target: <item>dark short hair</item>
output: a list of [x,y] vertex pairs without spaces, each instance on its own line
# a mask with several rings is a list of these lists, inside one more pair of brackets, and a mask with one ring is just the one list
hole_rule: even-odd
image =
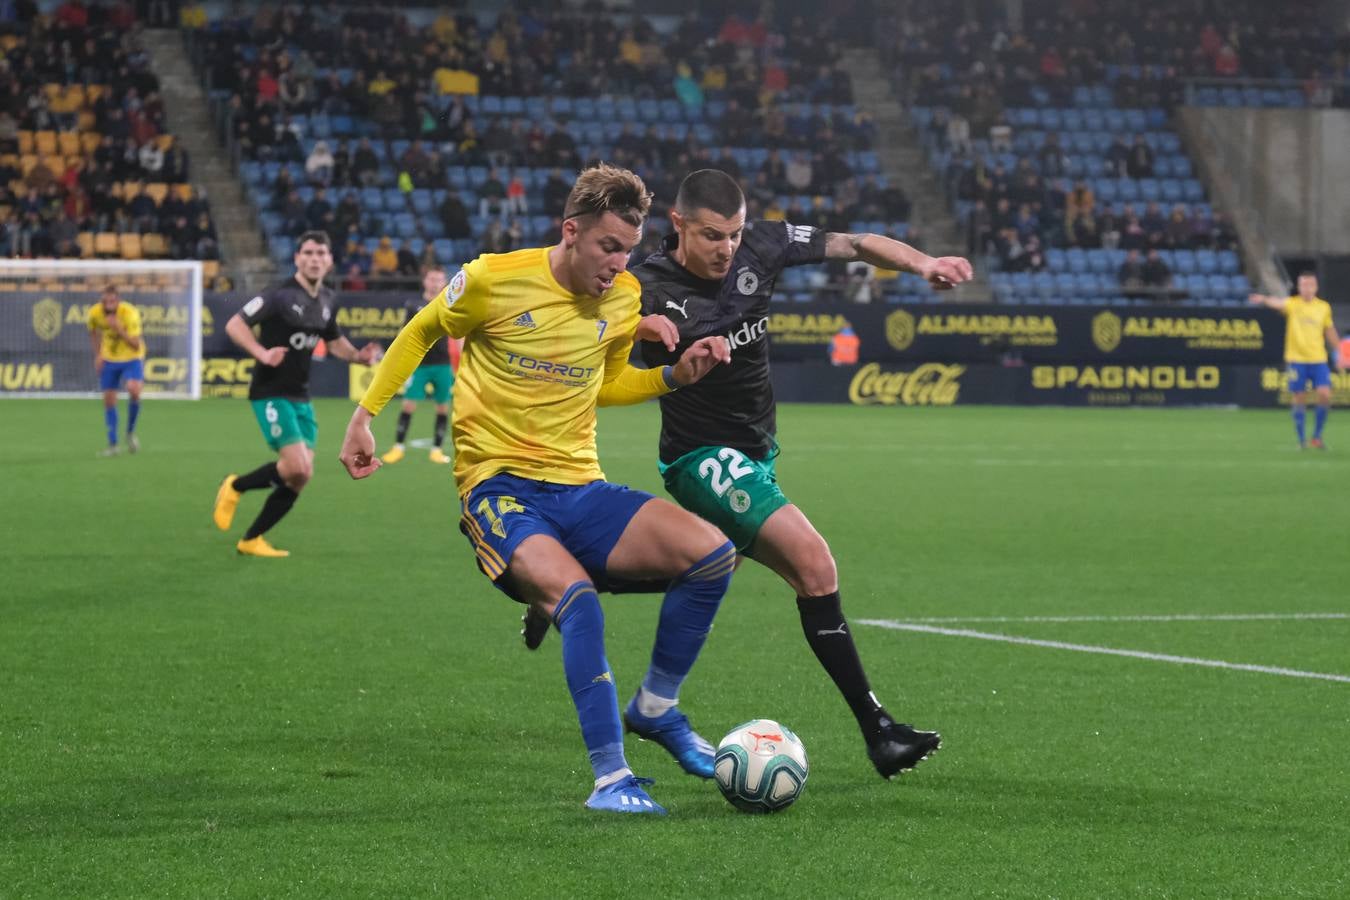
[[745,198],[742,189],[730,175],[718,169],[702,169],[691,173],[683,179],[677,193],[675,207],[683,215],[690,215],[700,209],[706,209],[728,219],[741,211],[745,204]]
[[637,227],[642,227],[649,212],[652,196],[639,176],[627,169],[602,163],[580,172],[564,206],[563,219],[597,217],[607,213],[612,213],[628,224]]
[[1316,271],[1310,269],[1306,269],[1299,272],[1297,277],[1299,278],[1308,277],[1317,278],[1318,276]]
[[307,242],[314,242],[331,249],[331,242],[328,235],[325,231],[317,230],[308,230],[299,235],[296,241],[296,248],[297,252]]

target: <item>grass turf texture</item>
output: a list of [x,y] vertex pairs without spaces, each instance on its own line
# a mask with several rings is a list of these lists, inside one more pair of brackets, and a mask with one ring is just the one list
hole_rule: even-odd
[[[802,800],[781,816],[737,814],[711,784],[685,777],[658,747],[628,739],[630,761],[672,816],[642,821],[584,811],[590,778],[553,636],[533,655],[517,639],[519,608],[487,585],[457,529],[451,474],[416,451],[366,484],[350,482],[334,460],[350,404],[321,400],[317,477],[271,539],[295,555],[280,561],[237,558],[232,545],[261,505],[262,492],[245,496],[229,537],[213,529],[209,507],[222,474],[251,470],[269,455],[243,402],[147,403],[140,456],[101,460],[97,402],[7,401],[0,405],[8,439],[0,450],[4,588],[0,604],[0,888],[5,897],[137,896],[714,896],[755,884],[784,885],[795,896],[1344,896],[1348,893],[1350,685],[854,627],[877,692],[900,717],[945,733],[944,751],[895,784],[874,775],[853,722],[803,641],[790,591],[753,563],[742,568],[682,701],[710,740],[752,716],[778,718],[802,736],[813,766]],[[782,483],[830,541],[840,563],[845,610],[856,618],[1350,611],[1336,500],[1350,473],[1350,418],[1331,419],[1332,453],[1297,452],[1286,413],[1208,411],[926,410],[793,406],[781,410]],[[1336,621],[972,624],[953,627],[1350,675],[1350,620]],[[604,411],[600,447],[608,476],[658,492],[655,408]],[[659,602],[654,597],[606,598],[609,656],[625,701],[644,671]],[[430,433],[429,407],[414,418],[413,439]],[[394,416],[380,417],[376,437],[387,447]]]

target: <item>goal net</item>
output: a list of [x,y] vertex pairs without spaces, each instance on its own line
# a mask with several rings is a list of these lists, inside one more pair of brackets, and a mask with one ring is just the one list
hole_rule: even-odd
[[86,317],[106,286],[111,285],[140,312],[146,350],[145,397],[199,399],[201,391],[202,309],[202,267],[199,261],[97,261],[0,259],[0,397],[93,397],[99,393]]

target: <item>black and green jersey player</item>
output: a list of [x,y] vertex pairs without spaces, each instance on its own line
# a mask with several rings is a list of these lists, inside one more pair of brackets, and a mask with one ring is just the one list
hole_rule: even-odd
[[[447,337],[437,341],[428,352],[410,378],[397,422],[394,442],[390,450],[380,458],[385,464],[401,462],[405,455],[405,441],[417,402],[426,398],[429,388],[435,407],[434,439],[429,458],[432,463],[447,464],[452,460],[443,450],[449,416],[451,393],[455,379]],[[447,284],[446,270],[434,265],[423,273],[422,298],[405,303],[406,321],[410,321],[424,307],[436,299]]]
[[335,291],[322,283],[333,264],[328,235],[321,231],[308,231],[297,239],[294,277],[271,286],[247,302],[225,325],[227,335],[256,360],[248,397],[262,434],[277,458],[242,476],[227,475],[218,489],[213,519],[221,530],[229,530],[241,492],[271,487],[263,508],[236,547],[241,554],[268,557],[285,557],[289,552],[272,547],[262,536],[288,513],[312,475],[317,424],[309,396],[309,377],[313,351],[321,339],[327,342],[328,351],[341,360],[371,362],[379,355],[380,346],[372,342],[358,351],[338,329]]
[[746,221],[745,197],[735,180],[719,170],[700,170],[682,182],[671,215],[674,230],[659,252],[633,270],[641,282],[644,319],[639,334],[644,360],[658,366],[702,336],[725,335],[732,344],[732,363],[711,373],[702,383],[661,398],[660,466],[667,489],[679,503],[722,528],[743,554],[777,572],[795,592],[805,638],[855,715],[866,740],[871,761],[885,778],[912,768],[940,745],[940,735],[896,722],[873,694],[842,612],[836,564],[828,546],[803,512],[783,495],[775,473],[775,403],[770,377],[767,324],[774,285],[784,267],[834,260],[861,260],[882,268],[916,273],[943,290],[972,278],[970,262],[958,257],[933,258],[901,242],[876,235],[837,233],[776,221]]

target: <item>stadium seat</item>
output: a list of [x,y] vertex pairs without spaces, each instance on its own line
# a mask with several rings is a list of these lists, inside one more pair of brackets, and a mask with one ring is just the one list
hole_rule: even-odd
[[94,236],[93,249],[94,255],[103,258],[117,257],[120,253],[117,234],[108,232],[99,232]]
[[154,259],[167,257],[169,253],[169,246],[164,236],[156,233],[149,233],[141,236],[141,251],[144,257]]
[[118,236],[118,250],[121,258],[127,260],[135,260],[142,259],[144,255],[140,235],[135,233],[123,233]]

